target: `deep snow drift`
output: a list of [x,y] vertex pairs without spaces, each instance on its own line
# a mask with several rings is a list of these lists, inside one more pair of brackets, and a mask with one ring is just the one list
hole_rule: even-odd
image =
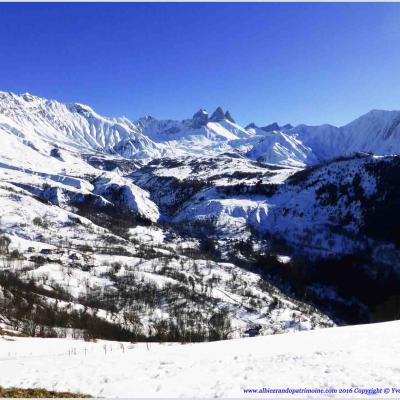
[[[265,337],[249,338],[199,344],[137,344],[100,341],[96,343],[67,339],[52,339],[0,337],[0,385],[6,387],[40,387],[52,390],[86,393],[103,397],[200,397],[259,398],[288,398],[289,394],[244,393],[244,389],[298,389],[352,389],[353,394],[295,394],[292,398],[366,398],[366,394],[357,393],[362,389],[379,388],[399,388],[400,361],[397,356],[400,352],[400,322],[377,324],[325,329],[307,332],[297,332]],[[389,393],[375,396],[381,398],[398,398],[398,394]]]

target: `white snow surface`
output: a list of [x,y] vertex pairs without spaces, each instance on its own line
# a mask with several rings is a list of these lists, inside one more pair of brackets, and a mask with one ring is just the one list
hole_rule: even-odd
[[255,144],[246,155],[252,159],[282,165],[303,167],[307,164],[305,163],[312,164],[317,161],[310,147],[304,145],[297,137],[280,132],[274,132],[265,133],[264,136],[259,143]]
[[356,152],[371,152],[377,155],[386,155],[399,154],[400,150],[399,140],[400,134],[400,111],[372,110],[353,121],[341,127],[337,127],[327,124],[315,126],[300,125],[287,131],[286,134],[293,137],[312,150],[312,157],[307,156],[303,161],[307,164],[312,164],[317,160],[322,161],[345,155],[349,155]]
[[[157,146],[136,127],[126,119],[111,119],[100,116],[87,106],[79,104],[64,104],[54,100],[49,100],[28,94],[16,95],[12,93],[0,92],[0,141],[2,145],[0,149],[0,157],[7,159],[13,164],[48,168],[52,167],[61,169],[69,164],[65,162],[64,156],[73,157],[76,163],[85,164],[79,157],[79,152],[90,151],[117,154],[129,158],[143,159],[160,156],[161,152]],[[60,149],[61,157],[49,157],[50,152],[55,148]]]
[[372,110],[344,126],[338,127],[327,124],[316,126],[311,126],[302,124],[292,128],[262,134],[262,130],[248,129],[257,134],[254,138],[263,137],[261,141],[253,145],[247,154],[250,158],[263,160],[267,162],[285,165],[299,166],[312,165],[318,162],[327,160],[346,155],[350,155],[357,152],[369,152],[379,155],[388,155],[399,154],[400,150],[399,142],[400,132],[400,111]]
[[108,199],[108,195],[112,199],[117,192],[121,198],[121,202],[132,210],[141,214],[154,223],[159,219],[160,215],[157,205],[152,202],[149,197],[149,193],[139,187],[127,179],[113,172],[105,172],[101,177],[96,180],[94,193],[101,195]]
[[[384,323],[335,328],[270,336],[197,344],[159,344],[104,342],[86,342],[80,340],[0,337],[0,385],[4,387],[39,388],[90,394],[101,397],[137,398],[141,397],[158,398],[280,398],[366,398],[367,394],[358,393],[362,390],[381,388],[389,388],[391,393],[369,397],[398,398],[391,390],[399,387],[400,362],[397,356],[400,351],[400,321]],[[288,394],[244,393],[245,389],[262,389],[260,388],[281,389],[352,389],[353,394]]]

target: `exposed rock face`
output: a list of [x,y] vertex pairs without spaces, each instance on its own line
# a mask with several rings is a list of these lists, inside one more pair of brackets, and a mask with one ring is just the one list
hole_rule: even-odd
[[208,117],[208,113],[204,109],[200,109],[199,111],[195,113],[192,119],[192,127],[195,128],[200,128],[201,126],[205,126],[209,121],[216,122],[220,122],[224,120],[231,121],[229,122],[235,123],[235,121],[229,111],[224,112],[222,108],[221,107],[217,107],[217,109],[212,113],[210,120]]
[[225,119],[226,119],[225,113],[221,107],[217,107],[217,108],[212,115],[210,119],[211,121],[215,122],[219,122]]
[[253,122],[249,124],[245,127],[246,130],[251,129],[255,129],[259,127],[254,123]]
[[61,153],[59,148],[53,148],[50,152],[50,156],[61,159]]
[[278,130],[280,129],[279,125],[275,122],[271,124],[264,127],[261,127],[261,129],[267,132],[274,131],[274,130]]
[[246,130],[251,129],[260,129],[266,132],[276,131],[285,130],[289,130],[293,128],[294,127],[290,124],[286,124],[282,126],[279,126],[278,123],[275,122],[266,126],[262,127],[257,126],[256,124],[252,122],[245,127]]
[[233,123],[235,123],[236,122],[231,115],[229,111],[226,111],[225,115],[225,119]]
[[200,109],[199,111],[195,113],[192,119],[192,127],[195,128],[199,128],[206,125],[208,122],[208,114],[206,110]]

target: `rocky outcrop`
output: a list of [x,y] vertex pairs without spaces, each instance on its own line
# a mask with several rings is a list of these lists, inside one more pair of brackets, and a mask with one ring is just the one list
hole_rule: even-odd
[[203,109],[201,109],[193,115],[192,122],[192,127],[196,129],[201,127],[207,125],[208,121],[208,112]]
[[231,115],[229,111],[226,111],[225,115],[225,119],[233,123],[235,123],[236,122]]
[[210,119],[213,122],[219,122],[225,119],[226,119],[225,113],[221,107],[217,107],[217,108],[213,113]]
[[246,130],[251,129],[256,129],[259,127],[254,123],[253,122],[249,124],[245,127]]
[[275,122],[271,124],[263,127],[261,127],[261,129],[267,132],[278,130],[280,130],[280,129],[279,125]]

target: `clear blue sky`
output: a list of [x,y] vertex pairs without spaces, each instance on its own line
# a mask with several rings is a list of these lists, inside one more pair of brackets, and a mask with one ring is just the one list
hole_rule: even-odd
[[189,117],[202,106],[211,111],[218,105],[228,108],[242,125],[252,121],[263,125],[272,121],[317,124],[324,123],[343,124],[373,108],[400,109],[400,4],[324,4],[218,3],[86,4],[82,3],[60,4],[0,4],[0,90],[30,93],[63,101],[87,103],[101,114],[112,116],[124,115],[133,118],[148,114],[161,118],[183,119]]

